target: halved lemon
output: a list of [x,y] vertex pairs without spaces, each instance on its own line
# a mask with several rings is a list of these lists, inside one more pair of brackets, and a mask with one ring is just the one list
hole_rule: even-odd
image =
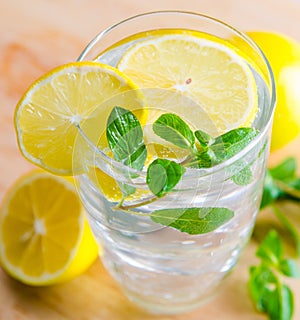
[[98,247],[93,236],[75,188],[74,184],[64,178],[51,175],[45,172],[35,171],[24,176],[17,181],[4,199],[0,214],[0,261],[3,268],[13,277],[26,284],[37,286],[54,284],[67,281],[80,274],[89,267],[98,255]]
[[274,151],[280,149],[300,135],[300,93],[299,89],[300,77],[300,43],[286,35],[267,31],[252,31],[247,33],[261,48],[266,56],[272,68],[274,75],[277,95],[277,99],[272,130],[271,151]]
[[[115,105],[122,106],[133,111],[142,108],[142,100],[135,84],[125,75],[120,71],[107,65],[96,62],[75,62],[55,68],[43,76],[31,85],[18,104],[15,113],[15,125],[20,151],[30,161],[46,170],[58,175],[70,175],[83,171],[88,150],[88,146],[83,143],[78,143],[74,152],[75,141],[78,136],[80,126],[96,145],[104,131],[108,114]],[[139,116],[143,116],[143,112],[139,112]]]
[[133,39],[134,43],[123,55],[117,67],[134,81],[143,91],[148,101],[149,108],[157,110],[157,114],[165,112],[174,112],[190,123],[196,129],[201,129],[213,135],[220,134],[237,127],[251,125],[258,111],[257,92],[255,80],[247,61],[242,53],[237,50],[228,42],[204,33],[193,31],[161,30],[147,33],[147,38]]

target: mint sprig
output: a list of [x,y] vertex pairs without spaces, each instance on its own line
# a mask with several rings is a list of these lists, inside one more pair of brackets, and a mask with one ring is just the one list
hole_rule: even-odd
[[[153,131],[161,138],[178,147],[189,151],[189,155],[180,163],[167,159],[156,159],[150,163],[147,169],[146,183],[154,195],[158,199],[173,191],[180,181],[187,168],[208,168],[232,157],[242,150],[258,134],[257,130],[250,128],[237,128],[217,137],[212,137],[208,134],[200,130],[193,132],[187,123],[175,114],[167,113],[160,116],[153,124]],[[142,170],[144,166],[147,154],[146,147],[143,140],[142,128],[138,120],[132,112],[120,107],[115,107],[108,118],[106,132],[108,143],[115,159],[132,168]],[[152,220],[163,225],[172,227],[190,234],[199,234],[213,231],[228,221],[234,216],[234,212],[226,208],[210,208],[197,207],[193,208],[173,208],[165,210],[155,210],[150,216]],[[235,184],[243,185],[250,183],[252,176],[251,168],[241,161],[238,172],[231,178]],[[132,209],[134,205],[123,206],[124,198],[136,191],[134,187],[130,185],[119,183],[124,197],[118,207],[123,210]],[[155,197],[136,204],[134,207],[142,206],[154,202]],[[128,173],[122,173],[128,178]]]
[[267,314],[271,320],[291,320],[293,315],[294,307],[294,299],[292,290],[283,282],[284,277],[300,277],[300,273],[299,266],[296,259],[300,257],[300,236],[299,232],[293,223],[289,220],[288,215],[280,210],[276,203],[284,198],[298,202],[300,201],[300,179],[297,175],[297,166],[296,159],[292,157],[288,157],[276,166],[267,170],[264,182],[264,189],[261,204],[261,208],[270,207],[271,210],[293,240],[296,254],[294,259],[284,257],[284,248],[282,240],[274,229],[271,229],[268,234],[258,247],[256,254],[261,260],[259,265],[250,267],[249,270],[250,277],[248,282],[250,295],[255,305],[258,310]]
[[292,157],[288,157],[278,165],[268,170],[266,176],[264,186],[264,190],[261,205],[261,209],[273,203],[277,200],[281,198],[287,198],[292,199],[298,201],[300,200],[300,177],[297,177],[296,172],[297,166],[296,159]]
[[258,310],[267,314],[271,320],[291,320],[292,318],[294,307],[294,300],[292,291],[282,280],[282,275],[289,277],[300,277],[300,271],[296,261],[292,259],[285,258],[283,252],[283,244],[278,234],[275,230],[271,230],[264,239],[258,248],[256,252],[257,257],[260,258],[260,264],[257,266],[251,266],[249,270],[250,276],[248,283],[249,292],[255,305]]

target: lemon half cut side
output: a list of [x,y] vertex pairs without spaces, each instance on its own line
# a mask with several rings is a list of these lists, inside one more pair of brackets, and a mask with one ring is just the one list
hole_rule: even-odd
[[98,255],[98,246],[89,226],[86,216],[81,204],[74,184],[64,178],[55,176],[45,172],[34,171],[18,179],[4,198],[0,213],[0,259],[1,265],[11,276],[24,283],[35,286],[50,285],[65,282],[84,272],[94,261]]

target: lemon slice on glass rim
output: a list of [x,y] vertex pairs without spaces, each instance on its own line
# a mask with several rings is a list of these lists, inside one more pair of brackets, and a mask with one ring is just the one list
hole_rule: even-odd
[[85,161],[87,157],[88,145],[83,143],[76,145],[76,152],[74,152],[75,142],[79,132],[78,127],[84,127],[85,135],[94,135],[93,142],[98,143],[105,128],[106,120],[111,109],[116,105],[118,105],[136,110],[142,122],[143,112],[137,111],[143,109],[141,96],[136,85],[127,76],[117,69],[101,63],[100,62],[75,62],[60,66],[50,71],[33,83],[25,93],[16,107],[14,121],[18,140],[19,148],[26,159],[52,173],[60,175],[73,175],[85,171]]

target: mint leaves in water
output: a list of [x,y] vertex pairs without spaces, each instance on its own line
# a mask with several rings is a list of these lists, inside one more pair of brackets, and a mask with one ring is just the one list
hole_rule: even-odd
[[[107,120],[106,133],[107,140],[114,157],[114,159],[134,169],[142,170],[147,156],[147,150],[143,140],[143,132],[139,121],[135,115],[130,111],[120,107],[114,107]],[[135,187],[118,182],[123,194],[125,197],[136,192]],[[126,176],[128,176],[128,172],[121,172]]]
[[191,149],[189,150],[194,151],[195,137],[192,131],[186,123],[177,115],[168,113],[162,115],[154,122],[153,126],[153,130],[155,134],[156,134],[165,140],[170,142],[179,147],[185,149]]
[[110,149],[112,150],[115,160],[116,160],[130,167],[138,170],[142,170],[146,159],[147,153],[146,147],[143,140],[143,132],[139,121],[135,115],[131,112],[127,110],[120,107],[115,107],[112,111],[107,121],[106,134]]
[[147,172],[147,183],[149,188],[155,196],[161,197],[174,188],[177,184],[185,171],[185,169],[177,163],[173,161],[166,159],[155,159],[149,166]]
[[234,214],[234,212],[226,208],[211,207],[195,208],[182,208],[155,210],[151,215],[151,219],[155,222],[159,223],[166,226],[170,226],[188,234],[201,234],[210,232],[221,226],[232,218]]
[[[153,131],[161,138],[178,147],[189,151],[189,155],[180,163],[167,159],[156,159],[150,163],[147,169],[146,183],[153,194],[158,199],[164,196],[174,189],[180,181],[187,168],[208,168],[220,163],[234,156],[253,140],[258,133],[254,128],[237,128],[215,138],[200,130],[193,132],[187,123],[182,120],[177,114],[167,113],[160,116],[153,124]],[[115,106],[108,119],[106,133],[109,146],[116,160],[134,169],[142,170],[146,161],[147,151],[143,139],[143,133],[141,125],[135,115],[131,111]],[[234,214],[230,209],[218,207],[211,208],[195,207],[189,208],[174,208],[153,211],[150,216],[152,220],[163,225],[172,227],[190,234],[199,234],[213,231],[231,219]],[[240,162],[241,167],[232,179],[236,184],[245,185],[251,181],[252,174],[250,168],[245,164]],[[124,196],[125,197],[135,192],[135,187],[119,183]],[[136,207],[144,205],[141,201]],[[126,205],[121,207],[126,210]]]

